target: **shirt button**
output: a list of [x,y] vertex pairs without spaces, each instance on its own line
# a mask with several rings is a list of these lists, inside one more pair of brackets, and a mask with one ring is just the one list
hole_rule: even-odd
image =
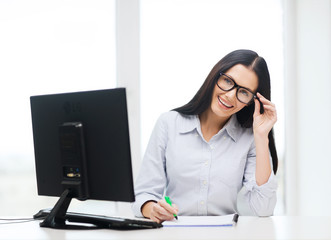
[[201,201],[200,204],[203,205],[204,205],[204,201]]
[[225,141],[227,137],[225,136],[223,138]]
[[205,161],[205,165],[208,165],[208,161]]
[[212,146],[211,144],[210,147],[213,151],[214,147],[213,144]]
[[207,183],[206,179],[205,181],[204,179],[203,184],[206,185]]

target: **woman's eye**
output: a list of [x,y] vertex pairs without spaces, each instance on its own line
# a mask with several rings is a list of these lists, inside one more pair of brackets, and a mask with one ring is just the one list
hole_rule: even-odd
[[224,82],[225,81],[228,85],[233,85],[233,82],[229,79],[225,78]]
[[248,91],[243,89],[242,90],[241,88],[239,93],[246,97],[248,97],[250,95]]

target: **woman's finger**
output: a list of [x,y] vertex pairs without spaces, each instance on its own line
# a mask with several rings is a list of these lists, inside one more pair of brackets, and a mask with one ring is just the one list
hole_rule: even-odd
[[[163,207],[168,207],[163,203],[160,202],[163,200],[161,200],[157,202],[158,203],[154,205],[151,213],[151,217],[150,217],[153,221],[160,222],[166,221],[168,220],[172,220],[174,217],[174,213],[170,212],[166,209]],[[168,204],[165,202],[170,207],[174,209],[172,210],[177,212],[177,209],[172,207]]]
[[267,99],[262,95],[259,93],[257,93],[257,96],[264,106],[266,103],[266,105],[270,105],[275,106],[275,104],[271,102],[271,101]]
[[150,215],[150,219],[159,223],[160,223],[165,220],[163,215],[162,212],[162,208],[160,206],[156,205],[155,205],[152,210]]
[[260,101],[259,103],[258,99],[254,99],[255,107],[254,113],[253,116],[254,117],[258,116],[260,113]]
[[164,216],[170,215],[172,214],[168,212],[167,209],[166,209],[158,203],[155,207],[155,211],[156,211],[159,217]]
[[160,219],[153,215],[151,215],[150,219],[155,222],[160,223],[162,222]]
[[158,203],[162,207],[166,210],[167,210],[170,215],[177,214],[177,210],[178,211],[174,206],[170,206],[165,200],[159,200]]
[[172,204],[172,207],[176,209],[176,214],[178,214],[178,210],[179,210],[177,205],[176,204]]
[[275,112],[276,112],[276,110],[275,106],[269,105],[263,105],[263,106],[265,110],[269,110]]

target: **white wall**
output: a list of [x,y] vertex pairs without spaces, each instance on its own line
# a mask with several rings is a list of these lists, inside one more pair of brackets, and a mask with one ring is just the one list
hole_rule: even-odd
[[291,215],[331,215],[331,157],[329,152],[331,145],[331,73],[330,69],[331,63],[331,0],[298,0],[296,1],[284,1],[285,9],[285,26],[287,26],[285,41],[286,81],[285,91],[286,95],[285,103],[286,109],[286,175],[287,189],[286,193],[287,213]]
[[140,27],[139,0],[116,0],[116,63],[117,83],[117,87],[125,87],[127,94],[130,135],[131,153],[132,157],[133,173],[135,178],[138,167],[139,169],[141,150],[140,152],[140,62],[140,42],[139,37]]

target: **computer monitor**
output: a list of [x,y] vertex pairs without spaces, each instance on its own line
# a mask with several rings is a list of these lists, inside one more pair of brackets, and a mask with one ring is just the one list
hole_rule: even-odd
[[69,228],[65,222],[68,207],[72,198],[83,200],[89,199],[131,202],[135,201],[132,172],[129,135],[126,95],[125,88],[79,92],[44,95],[30,97],[34,146],[38,195],[55,196],[61,197],[48,216],[40,225],[44,227],[61,228]]

